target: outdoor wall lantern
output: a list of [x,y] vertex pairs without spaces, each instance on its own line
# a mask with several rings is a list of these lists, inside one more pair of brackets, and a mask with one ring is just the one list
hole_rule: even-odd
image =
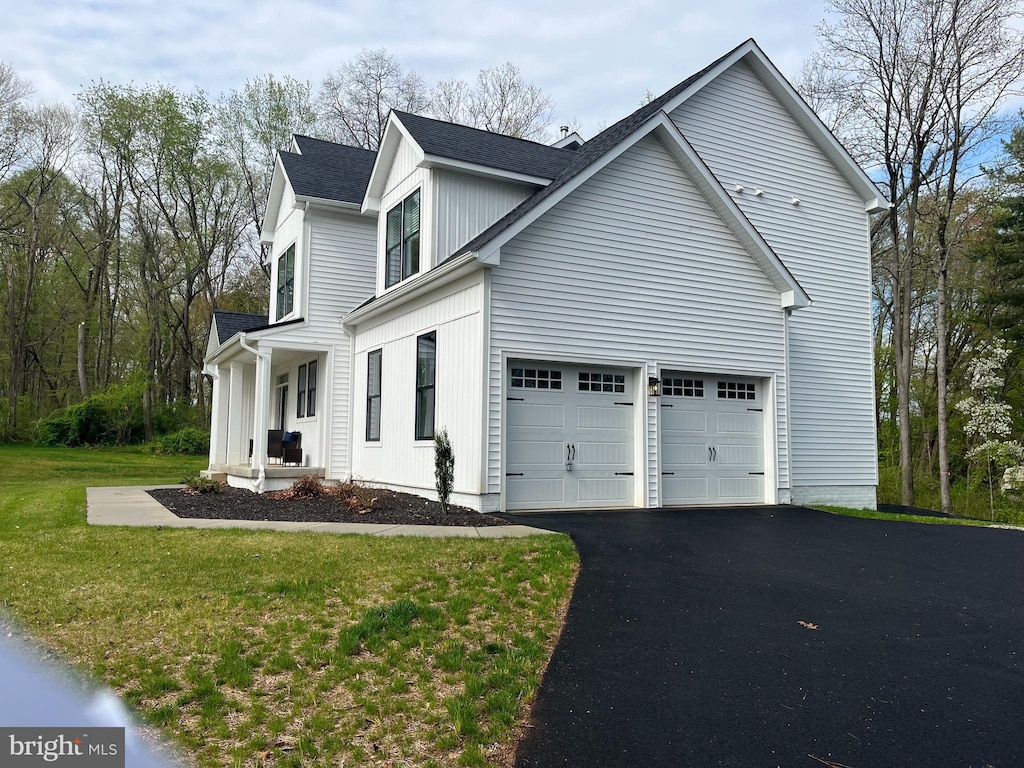
[[661,393],[661,382],[659,378],[655,377],[649,377],[648,384],[648,394],[652,397],[658,397]]

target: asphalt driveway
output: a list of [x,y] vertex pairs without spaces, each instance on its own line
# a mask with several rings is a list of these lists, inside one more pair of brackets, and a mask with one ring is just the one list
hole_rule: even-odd
[[1024,763],[1024,532],[864,520],[790,507],[778,508],[528,515],[530,524],[571,533],[583,564],[563,634],[540,689],[532,726],[517,753],[517,767],[788,766],[1011,768]]

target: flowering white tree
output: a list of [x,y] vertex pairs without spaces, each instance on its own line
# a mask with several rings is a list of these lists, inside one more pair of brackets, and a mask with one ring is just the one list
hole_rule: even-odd
[[969,459],[982,461],[986,470],[990,499],[990,517],[994,517],[994,474],[996,470],[1024,462],[1024,445],[1010,438],[1012,431],[1011,407],[1001,400],[1001,390],[1005,382],[1004,367],[1010,353],[1003,340],[997,338],[983,345],[969,367],[972,395],[959,402],[956,407],[967,416],[965,433],[974,446],[966,453]]

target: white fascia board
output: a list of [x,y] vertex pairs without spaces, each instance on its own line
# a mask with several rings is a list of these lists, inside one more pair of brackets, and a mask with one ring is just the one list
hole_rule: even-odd
[[392,110],[383,137],[378,150],[361,207],[362,213],[380,213],[381,198],[387,192],[385,188],[390,170],[402,140],[407,141],[413,146],[418,162],[422,161],[424,154],[422,149]]
[[550,146],[557,148],[562,148],[577,141],[581,145],[585,143],[585,140],[580,136],[578,132],[573,132],[555,142]]
[[863,199],[866,212],[878,212],[887,209],[887,202],[877,187],[853,158],[775,66],[752,38],[741,45],[729,56],[662,107],[664,112],[671,113],[721,74],[742,60],[749,66],[804,130],[811,139],[825,154],[850,185]]
[[361,212],[361,204],[344,201],[300,195],[295,195],[296,208],[322,207],[334,209],[340,209],[357,214]]
[[809,306],[811,300],[794,276],[743,213],[690,143],[686,139],[664,111],[652,120],[652,131],[662,142],[679,164],[683,171],[696,185],[704,197],[779,291],[782,299],[782,307],[794,309]]
[[279,212],[284,193],[285,186],[288,182],[286,173],[279,152],[275,157],[275,164],[266,210],[261,224],[260,239],[261,244],[270,245],[273,241],[274,233]]
[[466,253],[392,289],[368,305],[356,309],[346,315],[341,321],[344,328],[350,329],[399,305],[453,281],[479,268],[474,253]]
[[418,167],[429,169],[435,168],[445,170],[450,170],[466,174],[507,181],[518,182],[540,187],[548,186],[553,179],[519,173],[434,155],[425,155],[422,160],[418,163]]

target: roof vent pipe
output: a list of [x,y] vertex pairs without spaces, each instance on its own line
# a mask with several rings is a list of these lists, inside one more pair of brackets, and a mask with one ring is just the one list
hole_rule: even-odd
[[564,125],[560,127],[561,137],[561,138],[565,138],[568,136],[569,132],[569,127],[570,126]]

